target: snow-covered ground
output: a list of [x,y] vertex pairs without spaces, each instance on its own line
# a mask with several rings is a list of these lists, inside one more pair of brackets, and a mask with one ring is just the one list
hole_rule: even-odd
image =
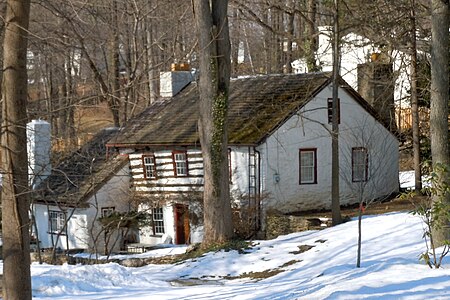
[[[391,213],[377,216],[366,216],[363,221],[362,267],[356,268],[357,221],[353,221],[320,231],[308,231],[281,236],[273,240],[255,241],[252,249],[245,254],[240,254],[236,251],[211,253],[199,258],[172,265],[150,265],[138,268],[127,268],[114,263],[98,265],[69,265],[57,266],[33,264],[31,268],[34,299],[221,299],[450,299],[450,260],[446,258],[443,269],[432,270],[418,260],[418,256],[424,249],[422,238],[422,225],[419,218],[406,213]],[[156,256],[184,252],[183,246],[156,250],[139,256]],[[274,276],[260,280],[244,276],[269,271],[281,271]],[[314,246],[309,250],[298,254],[300,245]],[[225,278],[240,277],[235,279]]]
[[[432,270],[417,259],[426,248],[422,239],[423,227],[419,218],[406,213],[391,213],[377,216],[365,216],[363,220],[362,259],[362,268],[356,268],[357,222],[353,220],[344,224],[319,231],[308,231],[282,236],[272,240],[253,241],[254,246],[243,255],[236,251],[209,253],[201,257],[176,264],[152,265],[136,268],[127,268],[114,263],[98,265],[69,265],[57,266],[33,264],[31,268],[34,299],[156,299],[279,299],[450,299],[450,258],[445,258],[442,269]],[[183,253],[186,248],[178,246],[155,250],[133,257],[153,257]],[[303,245],[313,246],[310,250],[300,253],[299,248]],[[270,273],[274,276],[263,279],[254,279],[260,275]]]

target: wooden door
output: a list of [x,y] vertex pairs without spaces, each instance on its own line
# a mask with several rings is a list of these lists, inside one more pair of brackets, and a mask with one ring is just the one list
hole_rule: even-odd
[[189,242],[190,236],[189,213],[188,206],[180,204],[176,204],[175,207],[175,219],[176,235],[176,239],[175,243],[178,244],[188,244]]

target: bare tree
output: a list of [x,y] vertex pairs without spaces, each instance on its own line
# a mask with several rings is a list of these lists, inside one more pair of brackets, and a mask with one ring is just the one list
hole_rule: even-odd
[[420,193],[421,188],[422,190],[421,173],[420,141],[419,113],[418,102],[418,97],[417,82],[418,78],[417,71],[417,48],[416,25],[415,0],[411,0],[411,45],[410,56],[411,54],[411,64],[410,68],[411,78],[411,101],[412,123],[413,151],[414,160],[415,182],[415,190]]
[[339,139],[338,100],[339,102],[338,93],[338,86],[340,70],[340,59],[339,16],[339,0],[335,0],[333,39],[333,69],[332,110],[332,174],[331,172],[332,179],[331,196],[332,220],[333,226],[342,223],[342,219],[340,210],[339,187]]
[[[448,1],[442,0],[432,0],[432,31],[431,54],[431,101],[430,124],[432,161],[435,172],[438,172],[437,165],[440,164],[448,166],[450,163],[449,148],[448,125],[449,87],[449,7]],[[441,245],[446,241],[450,240],[450,219],[445,227],[443,226],[433,234],[435,245]],[[450,194],[446,189],[432,198],[434,202],[443,201],[446,203],[450,202]],[[439,178],[443,181],[441,185],[449,184],[449,174],[443,173]]]
[[227,13],[228,0],[209,1],[205,0],[194,0],[194,7],[199,43],[200,76],[199,81],[199,89],[200,99],[199,136],[203,154],[204,174],[204,245],[220,242],[224,242],[230,239],[233,233],[231,207],[229,192],[229,179],[227,145],[227,117],[230,70],[230,46]]
[[8,300],[16,299],[18,300],[31,299],[30,250],[30,243],[29,228],[30,222],[28,214],[29,207],[27,150],[26,127],[27,117],[26,113],[27,91],[27,42],[30,6],[30,1],[20,1],[8,0],[5,24],[5,33],[3,45],[3,64],[2,95],[3,101],[2,114],[3,118],[2,123],[1,146],[2,147],[1,166],[3,175],[2,190],[1,194],[2,202],[3,260],[3,297]]
[[358,210],[358,231],[357,254],[356,267],[361,267],[362,243],[362,217],[366,209],[374,202],[386,200],[397,191],[398,186],[395,182],[395,178],[391,178],[393,183],[390,187],[386,185],[386,179],[391,173],[385,171],[391,169],[397,162],[397,157],[386,156],[386,153],[391,153],[398,148],[398,141],[393,137],[388,138],[383,133],[385,130],[382,125],[375,123],[371,117],[354,124],[352,128],[347,128],[345,134],[342,139],[346,140],[346,144],[356,146],[352,148],[343,149],[343,165],[340,171],[340,176],[351,192],[344,197],[354,198],[359,205]]

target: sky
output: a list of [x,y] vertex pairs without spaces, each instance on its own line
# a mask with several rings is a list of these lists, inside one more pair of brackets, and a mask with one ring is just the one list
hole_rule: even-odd
[[[257,240],[252,242],[252,247],[241,254],[236,251],[210,252],[201,257],[174,264],[149,265],[137,268],[125,267],[115,263],[92,265],[66,265],[56,266],[33,263],[31,267],[33,299],[152,299],[278,299],[450,299],[450,259],[445,257],[442,269],[431,269],[419,260],[419,256],[426,248],[422,239],[423,225],[419,217],[403,212],[395,212],[382,215],[365,216],[362,223],[362,259],[361,268],[356,268],[357,236],[357,221],[353,220],[337,226],[317,231],[307,231],[281,236],[272,240]],[[136,255],[132,257],[153,257],[183,253],[186,246],[173,246]],[[255,279],[256,275],[269,273],[274,276],[262,279]],[[298,251],[306,245],[311,249],[304,252]]]

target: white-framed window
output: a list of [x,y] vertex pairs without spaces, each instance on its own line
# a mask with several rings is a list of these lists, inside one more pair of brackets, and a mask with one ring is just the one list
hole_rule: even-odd
[[313,184],[317,183],[317,160],[316,156],[317,152],[317,149],[299,149],[299,184]]
[[50,233],[56,233],[61,232],[64,228],[66,219],[65,216],[64,212],[58,211],[49,210],[49,228],[48,228]]
[[184,151],[175,151],[173,152],[173,156],[174,172],[175,176],[188,176],[188,170],[187,153]]
[[154,235],[161,235],[165,233],[164,226],[164,221],[163,208],[159,207],[157,208],[153,208],[152,210],[153,230]]
[[157,175],[156,170],[156,160],[154,155],[152,154],[148,154],[150,155],[143,155],[142,159],[143,161],[143,163],[144,175],[146,179],[156,179]]
[[352,148],[352,181],[355,182],[363,182],[367,181],[368,177],[368,152],[366,148],[362,147],[356,147]]
[[102,208],[101,209],[101,217],[107,217],[114,213],[115,209],[115,207],[104,207]]

